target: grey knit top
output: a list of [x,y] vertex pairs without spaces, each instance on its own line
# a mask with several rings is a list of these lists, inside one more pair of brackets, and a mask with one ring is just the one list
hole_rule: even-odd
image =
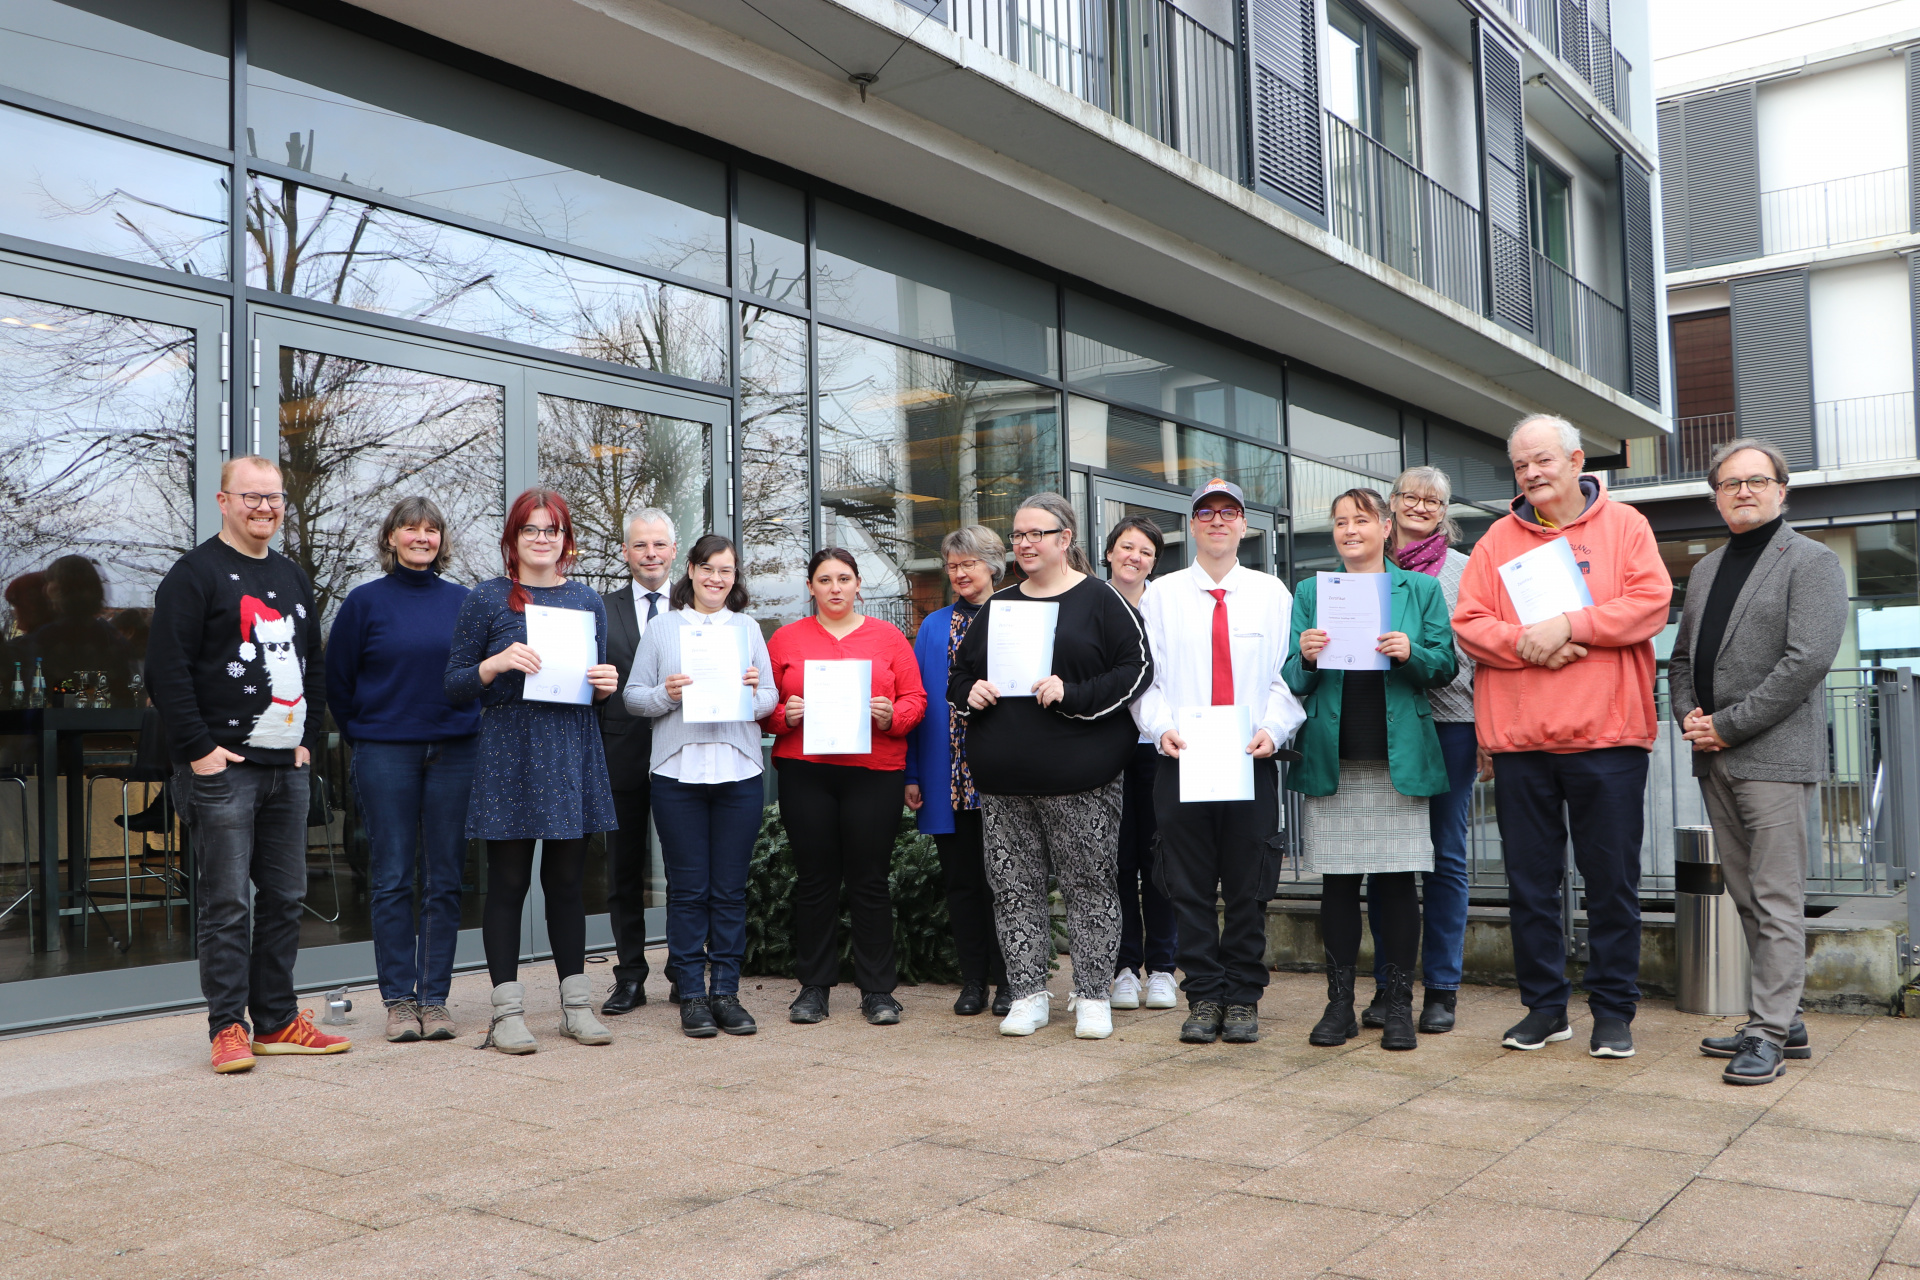
[[[678,610],[660,616],[649,626],[636,653],[623,697],[631,714],[652,718],[652,745],[649,769],[657,769],[690,743],[723,742],[734,746],[750,760],[760,761],[762,732],[757,722],[686,723],[680,702],[670,699],[665,689],[666,676],[680,672],[680,631],[698,615]],[[726,623],[750,632],[750,664],[760,672],[760,683],[755,692],[752,709],[757,721],[772,713],[778,699],[765,640],[757,622],[743,614],[727,614]]]
[[[1467,652],[1456,643],[1455,647],[1459,670],[1454,680],[1443,688],[1428,690],[1428,696],[1436,721],[1446,723],[1471,723],[1475,720],[1472,684],[1475,664]],[[1437,578],[1450,614],[1457,608],[1459,589],[1470,556],[1450,547]]]

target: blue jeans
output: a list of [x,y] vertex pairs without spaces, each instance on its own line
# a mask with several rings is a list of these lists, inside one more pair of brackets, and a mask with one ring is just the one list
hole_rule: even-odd
[[[371,923],[380,993],[387,1004],[410,998],[424,1005],[443,1005],[448,998],[460,916],[461,886],[467,849],[465,827],[477,752],[477,735],[430,742],[353,742],[350,775],[370,843]],[[417,866],[421,887],[417,927],[414,899]]]
[[[1423,931],[1421,961],[1422,985],[1427,990],[1455,991],[1460,987],[1469,896],[1467,832],[1476,777],[1477,739],[1473,723],[1434,722],[1452,790],[1429,798],[1430,836],[1434,853],[1434,871],[1423,874]],[[1369,894],[1369,919],[1376,941],[1375,979],[1378,983],[1381,969],[1377,908]]]
[[752,851],[763,816],[765,781],[760,775],[730,783],[691,785],[656,773],[651,776],[652,808],[666,876],[667,975],[685,997],[737,994],[746,940],[746,888]]

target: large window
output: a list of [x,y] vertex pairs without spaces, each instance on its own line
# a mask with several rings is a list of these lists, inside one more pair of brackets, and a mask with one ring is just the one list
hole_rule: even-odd
[[1571,181],[1564,172],[1529,148],[1528,159],[1530,230],[1532,247],[1538,253],[1566,271],[1572,272]]
[[1258,358],[1085,295],[1067,293],[1067,381],[1092,393],[1276,443],[1281,440],[1282,373],[1276,362]]
[[1296,450],[1303,450],[1332,463],[1392,476],[1401,468],[1401,425],[1399,408],[1345,385],[1294,371],[1288,381],[1290,441]]
[[1328,0],[1329,86],[1328,109],[1414,165],[1418,164],[1418,102],[1413,49],[1365,10],[1338,0]]
[[0,85],[220,147],[228,145],[229,17],[227,0],[0,0]]

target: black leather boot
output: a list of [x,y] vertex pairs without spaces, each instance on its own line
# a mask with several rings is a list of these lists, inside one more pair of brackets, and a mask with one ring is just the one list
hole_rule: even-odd
[[1310,1032],[1309,1041],[1312,1045],[1326,1047],[1343,1045],[1360,1032],[1354,1009],[1355,966],[1335,966],[1329,956],[1328,975],[1328,1002],[1322,1017]]
[[1387,965],[1383,972],[1383,984],[1387,994],[1384,1025],[1380,1042],[1382,1050],[1399,1051],[1417,1049],[1418,1043],[1412,1007],[1412,974],[1396,965]]
[[1385,1014],[1388,994],[1383,975],[1376,983],[1373,996],[1370,1002],[1361,1012],[1360,1016],[1362,1028],[1382,1028],[1385,1024]]
[[1457,991],[1426,989],[1423,996],[1423,1006],[1417,1030],[1423,1034],[1438,1034],[1452,1031],[1456,1021]]

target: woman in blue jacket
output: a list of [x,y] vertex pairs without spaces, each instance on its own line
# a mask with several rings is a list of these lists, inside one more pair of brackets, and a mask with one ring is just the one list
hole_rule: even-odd
[[[905,775],[905,803],[916,813],[918,830],[934,837],[945,877],[949,914],[962,976],[962,988],[953,1012],[972,1017],[987,1009],[987,985],[994,984],[993,1013],[1004,1018],[1011,1004],[986,873],[980,804],[965,757],[966,724],[942,697],[930,697],[925,717],[909,737]],[[984,525],[956,529],[942,540],[941,551],[956,603],[928,615],[917,632],[914,649],[924,687],[930,690],[946,690],[952,656],[1004,573],[1006,551],[1000,537]]]

